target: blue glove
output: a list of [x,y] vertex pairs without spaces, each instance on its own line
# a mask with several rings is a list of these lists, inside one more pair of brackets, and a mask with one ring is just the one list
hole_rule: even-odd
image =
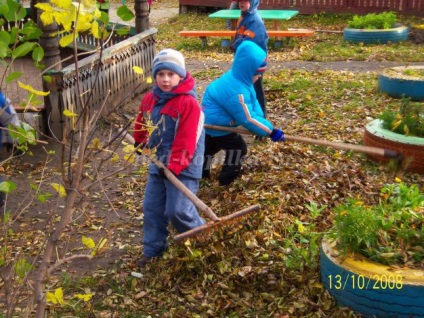
[[270,138],[275,142],[284,142],[285,140],[284,132],[280,129],[273,129],[272,133],[270,134]]

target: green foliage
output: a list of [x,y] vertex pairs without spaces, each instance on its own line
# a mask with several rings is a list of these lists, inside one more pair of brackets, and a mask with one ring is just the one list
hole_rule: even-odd
[[133,12],[126,6],[122,6],[117,9],[117,15],[124,21],[129,21],[133,19],[135,17]]
[[30,271],[32,267],[33,266],[24,259],[19,259],[15,264],[15,272],[18,278],[22,280],[29,271]]
[[424,78],[424,69],[414,69],[408,68],[404,70],[403,73],[404,74],[409,76],[422,77]]
[[[303,270],[301,269],[308,268],[312,269],[317,267],[318,263],[319,248],[323,233],[318,231],[314,222],[307,223],[296,220],[294,224],[290,224],[287,229],[287,239],[284,247],[287,255],[285,259],[285,265],[290,269]],[[305,207],[310,211],[312,220],[316,220],[327,207],[326,205],[319,207],[316,202],[312,202]]]
[[387,109],[380,115],[377,117],[383,121],[383,128],[390,130],[396,133],[409,136],[413,136],[424,137],[424,108],[422,103],[416,102],[412,102],[408,99],[402,99],[401,104],[399,110]]
[[335,208],[336,214],[334,225],[330,232],[329,236],[338,241],[338,248],[343,254],[352,252],[361,254],[374,261],[384,264],[391,264],[411,266],[421,263],[424,259],[424,233],[423,229],[424,215],[424,195],[415,184],[410,186],[403,183],[389,184],[382,188],[379,203],[375,205],[366,205],[359,199],[351,199]]
[[13,182],[9,180],[5,180],[7,181],[2,181],[0,184],[0,191],[5,193],[9,193],[14,190],[16,189],[16,184]]
[[[2,18],[0,18],[1,24],[9,23],[11,25],[5,30],[0,31],[0,59],[10,58],[14,59],[22,57],[35,50],[37,50],[34,61],[37,63],[42,59],[39,58],[45,55],[42,47],[35,41],[41,36],[42,32],[34,22],[30,20],[22,23],[28,12],[17,1],[11,0],[7,0],[0,5],[0,14],[2,14]],[[8,64],[4,61],[4,65]]]
[[349,28],[358,29],[389,29],[394,27],[397,21],[396,13],[392,12],[383,12],[378,14],[374,13],[367,14],[362,16],[355,15],[351,21],[349,21],[348,26]]

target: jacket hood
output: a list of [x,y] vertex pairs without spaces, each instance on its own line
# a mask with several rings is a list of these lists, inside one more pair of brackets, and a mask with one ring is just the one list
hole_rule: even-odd
[[260,0],[250,0],[250,9],[246,12],[252,13],[256,11],[257,11],[259,6]]
[[264,62],[266,58],[266,52],[254,42],[246,40],[241,43],[237,50],[235,54],[234,61],[231,70],[235,78],[239,80],[243,83],[247,85],[252,85],[252,79],[253,77]]

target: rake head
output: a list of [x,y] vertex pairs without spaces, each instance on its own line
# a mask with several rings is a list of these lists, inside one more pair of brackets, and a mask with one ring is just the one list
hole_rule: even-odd
[[174,241],[181,242],[189,238],[193,238],[199,242],[204,242],[210,238],[216,231],[220,231],[228,227],[235,229],[237,224],[243,222],[243,220],[247,219],[249,215],[259,210],[259,205],[254,205],[249,207],[226,216],[220,218],[216,221],[212,221],[186,232],[174,236]]

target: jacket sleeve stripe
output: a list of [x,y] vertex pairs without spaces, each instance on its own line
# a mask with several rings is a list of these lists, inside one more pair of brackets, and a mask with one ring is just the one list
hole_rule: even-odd
[[244,113],[248,122],[249,122],[261,129],[265,131],[269,134],[272,132],[268,127],[257,120],[251,116],[249,109],[245,103],[244,102],[244,97],[241,93],[239,96],[238,94],[239,101],[242,106]]

